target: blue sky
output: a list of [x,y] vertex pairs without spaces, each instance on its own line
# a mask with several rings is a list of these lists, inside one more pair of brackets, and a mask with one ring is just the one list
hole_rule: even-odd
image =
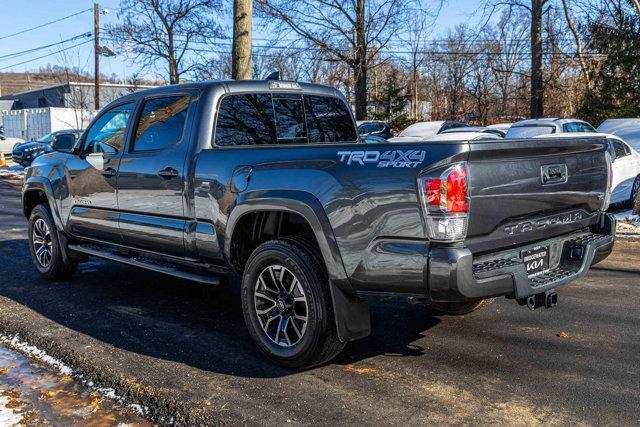
[[[61,64],[65,60],[70,61],[72,66],[80,66],[90,71],[94,69],[92,57],[93,44],[89,43],[68,50],[64,56],[56,52],[60,46],[13,58],[5,58],[9,54],[62,41],[83,33],[93,31],[93,15],[91,10],[94,1],[86,0],[0,0],[0,71],[22,71],[35,70],[48,64]],[[443,36],[447,29],[474,19],[477,10],[483,2],[476,0],[449,0],[444,4],[431,37]],[[101,57],[101,72],[108,75],[115,73],[122,79],[140,70],[139,66],[123,55],[112,58]],[[113,23],[117,18],[117,12],[120,0],[100,0],[100,6],[111,11],[106,15],[101,15],[102,24]],[[88,10],[76,16],[48,26],[16,36],[4,38],[4,36],[82,11]],[[50,53],[54,55],[20,65],[13,65]],[[86,40],[79,39],[63,45],[69,47]],[[231,16],[229,11],[225,21],[230,22]]]

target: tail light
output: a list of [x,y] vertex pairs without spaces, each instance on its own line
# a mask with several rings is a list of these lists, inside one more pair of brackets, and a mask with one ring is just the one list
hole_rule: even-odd
[[451,166],[438,175],[428,174],[419,178],[419,185],[423,206],[425,213],[429,238],[434,241],[453,242],[464,240],[467,232],[467,216],[469,209],[468,184],[468,175],[465,163],[460,163]]
[[613,180],[612,161],[610,153],[606,150],[605,154],[607,173],[607,183],[605,193],[605,195],[601,209],[602,211],[606,211],[609,207],[611,198],[612,184]]

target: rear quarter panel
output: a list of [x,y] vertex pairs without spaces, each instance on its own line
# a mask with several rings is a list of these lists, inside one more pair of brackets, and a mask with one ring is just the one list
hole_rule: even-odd
[[[408,266],[395,263],[393,259],[408,259],[413,274],[416,268],[422,269],[426,263],[424,258],[426,237],[417,190],[417,176],[423,171],[441,164],[466,159],[468,144],[398,145],[392,143],[381,145],[351,144],[222,148],[205,149],[198,154],[195,171],[195,210],[198,221],[206,221],[213,224],[220,247],[224,247],[226,223],[233,209],[247,197],[256,197],[271,190],[283,190],[308,194],[318,200],[323,212],[316,212],[318,216],[326,215],[334,234],[347,276],[357,288],[375,289],[387,284],[395,276],[399,285],[402,281],[399,276]],[[244,179],[237,179],[248,166],[251,170],[250,179],[243,192],[236,187],[245,185]],[[405,257],[386,256],[384,252],[389,251],[408,252]],[[404,248],[401,242],[415,242],[420,250]],[[380,158],[394,158],[397,162],[387,163]],[[401,245],[391,247],[383,242],[391,241]],[[372,272],[379,275],[372,278]]]

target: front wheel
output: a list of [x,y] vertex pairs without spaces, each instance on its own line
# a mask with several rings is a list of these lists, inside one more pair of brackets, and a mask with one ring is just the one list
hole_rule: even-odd
[[290,368],[306,369],[323,363],[335,357],[343,348],[345,344],[338,339],[336,329],[327,275],[317,256],[308,245],[301,245],[288,241],[273,240],[262,244],[251,255],[244,269],[241,295],[244,318],[252,339],[263,354],[275,363]]
[[77,267],[77,263],[72,261],[65,263],[62,254],[54,222],[48,207],[43,204],[39,204],[32,211],[29,220],[29,246],[33,262],[39,272],[44,278],[51,279],[60,279],[65,278],[74,273]]

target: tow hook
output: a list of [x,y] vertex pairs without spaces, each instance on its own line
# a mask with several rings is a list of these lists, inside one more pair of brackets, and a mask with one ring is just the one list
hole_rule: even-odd
[[558,301],[558,296],[554,288],[541,293],[535,294],[525,298],[518,299],[517,302],[521,305],[526,305],[530,310],[534,310],[541,307],[550,308],[554,307]]

